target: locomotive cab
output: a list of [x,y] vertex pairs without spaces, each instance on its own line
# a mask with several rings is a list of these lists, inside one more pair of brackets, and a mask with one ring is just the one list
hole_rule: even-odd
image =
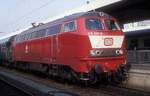
[[[84,70],[84,72],[86,75],[81,75],[81,79],[85,79],[85,80],[87,79],[86,76],[89,78],[89,74],[93,71],[98,75],[101,77],[103,73],[104,74],[116,74],[120,68],[125,65],[126,61],[126,51],[124,41],[124,34],[119,26],[116,19],[107,15],[108,16],[101,16],[101,14],[98,15],[100,16],[88,16],[81,19],[82,23],[83,21],[84,23],[81,27],[80,24],[77,26],[80,26],[80,31],[79,31],[81,34],[80,41],[82,41],[80,44],[80,55],[78,56],[82,57],[80,60],[82,65],[80,66],[84,66],[85,65],[84,69],[82,69],[81,67],[77,69],[79,70],[81,68],[81,70],[80,71]],[[85,69],[86,66],[87,69]],[[96,77],[91,77],[94,78]],[[88,72],[88,76],[87,74]],[[83,77],[85,76],[85,78]],[[84,30],[81,30],[82,29]]]

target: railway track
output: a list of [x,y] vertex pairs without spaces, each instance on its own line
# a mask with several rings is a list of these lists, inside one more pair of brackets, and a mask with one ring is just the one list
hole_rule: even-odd
[[46,85],[32,79],[26,77],[26,78],[22,75],[24,74],[20,75],[22,74],[18,75],[20,74],[14,74],[17,73],[11,70],[0,68],[0,80],[1,80],[11,86],[19,90],[20,90],[25,93],[29,95],[30,96],[77,96],[79,95],[63,90],[58,89],[60,88],[56,88],[52,86]]
[[13,86],[12,86],[9,84],[1,80],[0,81],[0,96],[29,96],[31,95],[27,94],[21,90],[20,90],[17,88]]
[[81,85],[77,84],[78,85],[70,83],[64,81],[64,82],[57,81],[52,79],[50,79],[46,76],[36,74],[32,74],[26,73],[22,71],[13,70],[9,70],[5,68],[1,68],[3,69],[3,71],[13,74],[17,75],[21,76],[20,75],[24,77],[25,78],[27,78],[36,82],[38,82],[51,86],[61,89],[65,91],[69,91],[70,92],[75,93],[81,96],[150,96],[150,92],[147,92],[133,89],[125,87],[126,86],[116,86],[108,85],[98,84],[95,86],[87,86],[89,87],[79,86]]

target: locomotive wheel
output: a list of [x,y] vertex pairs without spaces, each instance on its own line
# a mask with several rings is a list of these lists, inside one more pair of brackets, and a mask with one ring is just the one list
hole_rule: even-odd
[[98,75],[94,70],[92,71],[91,72],[90,80],[91,84],[93,84],[97,83],[99,78],[98,79]]
[[123,67],[121,68],[119,68],[115,74],[113,76],[113,82],[117,83],[115,84],[120,84],[121,83],[127,79],[127,70]]

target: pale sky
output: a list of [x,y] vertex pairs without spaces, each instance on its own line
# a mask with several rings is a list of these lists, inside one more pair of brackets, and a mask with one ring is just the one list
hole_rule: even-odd
[[63,13],[64,11],[73,9],[77,7],[79,7],[85,4],[86,4],[87,1],[95,1],[93,0],[1,0],[0,7],[0,13],[1,11],[0,18],[0,22],[1,20],[0,27],[0,32],[13,32],[19,29],[26,28],[24,27],[31,26],[29,25],[33,22],[40,22],[40,21],[48,19],[54,16],[56,16]]

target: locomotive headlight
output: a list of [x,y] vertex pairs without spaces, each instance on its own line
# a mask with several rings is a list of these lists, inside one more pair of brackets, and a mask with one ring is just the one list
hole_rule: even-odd
[[103,51],[101,50],[90,50],[90,55],[93,56],[100,56],[101,55]]
[[95,56],[96,54],[95,55],[95,50],[90,50],[90,54],[91,56]]
[[116,49],[116,54],[118,55],[122,55],[124,53],[122,49],[118,49],[117,51]]

